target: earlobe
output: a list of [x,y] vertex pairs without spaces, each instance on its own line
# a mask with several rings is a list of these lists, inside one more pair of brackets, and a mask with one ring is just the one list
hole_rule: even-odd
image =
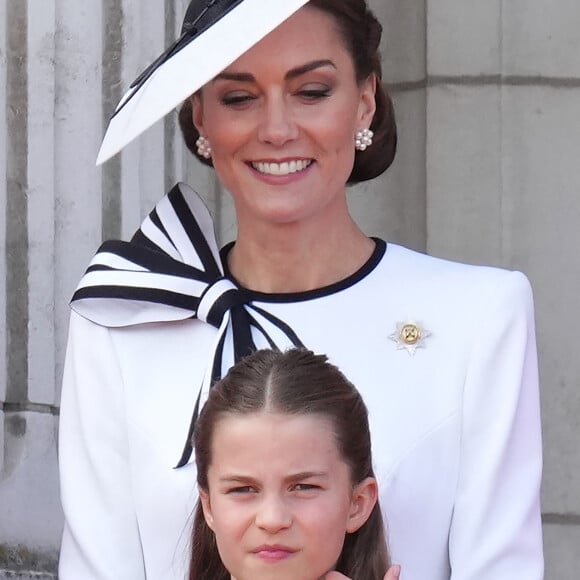
[[375,478],[369,477],[364,480],[354,488],[351,501],[351,508],[347,522],[346,533],[354,533],[364,525],[370,516],[377,501],[378,497],[378,486]]
[[199,491],[199,497],[201,504],[204,517],[209,528],[213,530],[213,517],[211,507],[210,497],[208,492],[198,487]]

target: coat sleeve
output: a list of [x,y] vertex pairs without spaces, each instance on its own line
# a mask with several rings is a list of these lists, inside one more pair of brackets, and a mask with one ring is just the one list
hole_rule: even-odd
[[479,316],[481,327],[464,329],[474,337],[474,345],[468,366],[463,398],[459,479],[449,541],[451,580],[512,580],[516,578],[539,580],[543,579],[541,516],[539,499],[542,467],[541,436],[536,348],[531,288],[526,277],[518,272],[504,273],[493,292],[495,297]]
[[59,567],[59,579],[66,580],[143,580],[145,576],[139,533],[132,495],[122,376],[108,329],[98,326],[72,312],[63,383],[59,438],[59,462],[61,482],[61,494],[65,520]]

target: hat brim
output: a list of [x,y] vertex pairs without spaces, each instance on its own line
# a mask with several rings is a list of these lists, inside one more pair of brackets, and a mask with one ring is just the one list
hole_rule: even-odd
[[308,2],[308,0],[244,0],[221,18],[209,28],[159,66],[144,84],[128,91],[119,103],[106,131],[97,159],[97,165],[102,164],[203,86]]

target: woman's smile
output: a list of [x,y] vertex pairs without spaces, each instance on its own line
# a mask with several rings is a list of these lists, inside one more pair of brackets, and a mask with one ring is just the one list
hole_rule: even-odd
[[302,172],[306,169],[313,163],[313,159],[291,159],[293,160],[277,161],[263,161],[251,162],[252,168],[262,174],[268,175],[281,176]]

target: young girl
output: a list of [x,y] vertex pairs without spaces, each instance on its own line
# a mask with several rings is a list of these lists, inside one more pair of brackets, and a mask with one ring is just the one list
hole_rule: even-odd
[[366,408],[357,390],[327,358],[303,349],[284,351],[261,350],[242,360],[214,387],[202,412],[194,434],[194,442],[200,498],[195,515],[190,579],[256,580],[261,579],[316,580],[335,570],[353,579],[382,580],[388,565],[388,557],[371,456],[370,435]]

